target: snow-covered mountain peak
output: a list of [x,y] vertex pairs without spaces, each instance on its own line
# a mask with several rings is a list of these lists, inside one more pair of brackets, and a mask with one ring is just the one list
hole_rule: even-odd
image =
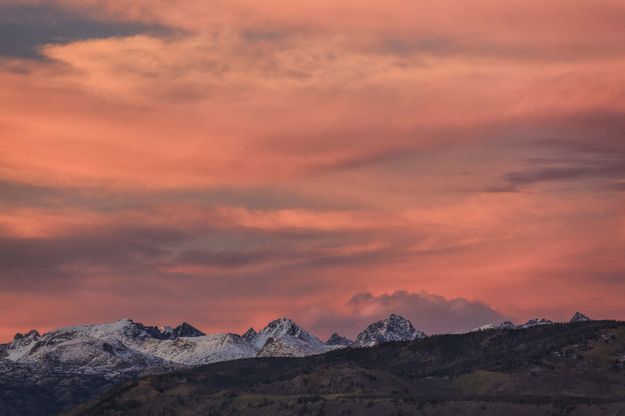
[[[285,335],[287,335],[289,331],[295,331],[298,327],[296,323],[291,319],[286,317],[282,317],[274,320],[268,323],[267,326],[260,331],[262,333],[268,330],[275,330],[281,332]],[[288,335],[293,335],[292,333]]]
[[205,335],[205,334],[189,324],[185,322],[174,328],[167,326],[162,327],[152,326],[148,326],[126,318],[114,322],[97,325],[82,327],[74,327],[77,328],[86,328],[97,337],[123,337],[133,339],[139,339],[154,338],[160,340],[167,340],[176,339],[180,337],[197,337]]
[[574,322],[581,322],[590,321],[591,319],[587,316],[583,314],[580,312],[575,312],[575,313],[569,322],[573,323]]
[[252,342],[257,338],[258,334],[254,329],[255,328],[250,327],[241,337],[249,342]]
[[166,337],[166,334],[162,332],[158,327],[154,326],[150,327],[134,321],[130,319],[125,318],[113,322],[101,324],[65,328],[61,330],[83,332],[100,339],[113,339],[128,338],[138,340],[148,338],[155,338],[160,339]]
[[529,320],[525,323],[521,325],[517,326],[517,328],[524,329],[537,326],[544,325],[550,325],[554,323],[550,320],[543,318],[535,318]]
[[516,328],[516,326],[513,322],[509,321],[504,321],[497,325],[497,328],[500,329],[512,329]]
[[20,341],[24,342],[28,342],[38,338],[41,336],[39,332],[38,331],[33,329],[25,334],[23,334],[19,333],[15,334],[13,341],[15,342]]
[[373,323],[358,335],[355,342],[355,346],[368,347],[391,341],[403,341],[419,339],[426,337],[425,333],[414,328],[411,322],[399,315],[391,314],[387,319],[381,320]]
[[4,346],[2,355],[13,361],[17,360],[25,356],[35,347],[42,337],[37,330],[32,330],[25,334],[17,333],[12,342]]
[[267,326],[257,333],[257,336],[252,341],[258,348],[262,348],[269,338],[279,339],[288,336],[303,341],[313,347],[320,347],[325,344],[315,336],[300,328],[294,321],[289,318],[280,318],[270,322]]
[[512,322],[510,321],[505,321],[498,324],[487,324],[474,329],[469,332],[481,331],[493,329],[514,329],[518,327]]

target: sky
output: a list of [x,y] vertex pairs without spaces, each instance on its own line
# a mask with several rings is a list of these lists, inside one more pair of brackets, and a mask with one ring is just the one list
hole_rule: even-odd
[[508,319],[520,322],[537,316],[566,321],[577,309],[594,318],[625,318],[625,3],[620,0],[487,1],[371,0],[319,1],[277,0],[0,0],[0,341],[9,341],[16,332],[131,318],[146,324],[175,325],[185,320],[206,332],[257,330],[276,317],[288,316],[322,338],[335,331],[353,337],[367,324],[396,311],[428,333],[454,332]]

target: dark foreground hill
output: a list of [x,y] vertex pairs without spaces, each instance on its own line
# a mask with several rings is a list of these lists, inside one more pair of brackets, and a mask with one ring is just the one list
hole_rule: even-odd
[[69,412],[72,416],[101,415],[342,415],[602,415],[625,414],[625,323],[610,321],[592,321],[567,324],[545,325],[522,330],[512,329],[482,331],[458,335],[441,335],[411,342],[390,343],[371,348],[338,350],[323,355],[300,358],[260,358],[218,363],[179,373],[151,376],[129,382],[95,401]]

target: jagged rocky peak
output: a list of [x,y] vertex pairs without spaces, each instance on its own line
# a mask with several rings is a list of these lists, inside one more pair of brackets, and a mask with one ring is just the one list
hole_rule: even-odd
[[0,357],[7,355],[7,351],[12,350],[24,350],[24,354],[28,350],[37,345],[38,342],[41,341],[42,337],[37,330],[31,330],[25,334],[17,333],[14,337],[13,341],[8,344],[2,345],[3,354],[0,353]]
[[513,322],[509,321],[504,321],[497,325],[497,329],[512,329],[516,328],[516,326]]
[[592,320],[589,317],[578,311],[579,312],[576,312],[570,320],[569,322],[573,323],[576,322],[583,322]]
[[98,325],[102,330],[107,331],[119,332],[130,338],[144,338],[149,337],[161,340],[171,340],[183,337],[195,337],[204,336],[205,334],[189,324],[185,322],[174,328],[168,326],[162,327],[152,326],[148,326],[130,319],[125,318],[109,324]]
[[125,318],[113,323],[101,325],[104,329],[116,330],[118,329],[126,336],[132,338],[141,338],[152,337],[160,340],[171,339],[172,337],[172,332],[170,327],[168,332],[167,328],[160,328],[156,326],[147,326],[141,323],[135,322],[130,319]]
[[258,336],[258,333],[253,329],[255,328],[250,327],[241,337],[249,342],[253,342]]
[[40,333],[36,330],[32,330],[24,334],[19,333],[15,334],[13,341],[30,340],[34,339],[39,338],[41,337]]
[[535,318],[529,320],[524,324],[518,326],[518,328],[528,328],[543,325],[550,325],[554,323],[550,320],[543,318]]
[[353,345],[354,341],[342,336],[335,332],[328,339],[325,344],[327,345],[338,346],[344,346],[348,347]]
[[186,322],[183,323],[176,327],[172,331],[173,338],[188,337],[196,337],[205,336],[205,333],[204,333]]
[[300,328],[297,325],[292,319],[286,317],[282,317],[269,322],[267,326],[260,331],[261,333],[265,333],[269,331],[275,332],[284,335],[295,335]]
[[401,316],[392,313],[387,319],[378,321],[370,325],[363,331],[359,334],[355,341],[355,345],[361,347],[368,347],[391,341],[406,341],[420,339],[426,337],[425,333],[414,328],[411,322]]
[[269,338],[273,338],[292,337],[303,341],[312,346],[318,346],[325,345],[318,338],[299,327],[294,321],[289,318],[284,317],[272,321],[264,328],[258,332],[257,336],[253,342],[259,347],[262,347]]

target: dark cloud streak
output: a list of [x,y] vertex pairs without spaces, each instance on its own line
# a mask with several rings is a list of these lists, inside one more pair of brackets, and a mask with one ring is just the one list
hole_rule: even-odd
[[593,178],[608,178],[613,179],[625,176],[625,159],[622,161],[606,161],[597,164],[560,167],[546,167],[524,171],[512,172],[505,175],[505,179],[514,187],[525,185],[529,185],[540,182],[564,180],[569,180]]
[[50,186],[0,179],[0,207],[66,208],[64,207],[81,208],[97,212],[107,212],[133,208],[145,208],[152,205],[176,203],[189,203],[201,206],[236,206],[259,210],[272,209],[295,208],[313,209],[317,211],[348,209],[359,208],[358,204],[334,198],[329,200],[318,197],[314,198],[304,192],[292,190],[258,186],[254,187],[217,187],[209,188],[195,187],[172,189],[123,191],[109,189],[102,187],[72,187]]
[[0,6],[0,56],[34,59],[43,59],[39,49],[46,44],[55,44],[95,38],[104,38],[116,36],[129,36],[144,33],[168,33],[166,28],[155,25],[148,25],[136,22],[110,21],[103,20],[52,4],[27,5],[7,4]]

